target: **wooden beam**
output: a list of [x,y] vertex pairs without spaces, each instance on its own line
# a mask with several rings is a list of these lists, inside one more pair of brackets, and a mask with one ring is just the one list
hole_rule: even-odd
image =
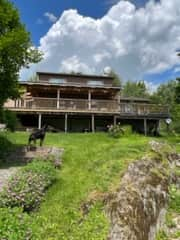
[[117,121],[117,118],[114,114],[113,119],[113,125],[115,126],[117,123],[116,119]]
[[95,132],[95,123],[94,114],[92,114],[91,125],[92,123],[92,132]]
[[60,89],[57,89],[57,109],[59,109],[60,104],[59,100],[60,102]]
[[38,129],[41,129],[42,123],[42,114],[38,114]]
[[147,119],[145,117],[144,122],[144,135],[147,136]]
[[91,107],[91,90],[88,90],[88,108],[90,111]]
[[68,125],[68,115],[69,114],[65,113],[65,133],[67,133]]

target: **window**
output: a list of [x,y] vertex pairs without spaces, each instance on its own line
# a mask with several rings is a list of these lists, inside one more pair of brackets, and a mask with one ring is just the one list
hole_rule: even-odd
[[66,80],[64,79],[54,78],[53,78],[49,79],[50,84],[51,83],[58,84],[66,83]]
[[104,84],[104,82],[103,81],[92,80],[88,81],[87,85],[88,84],[90,86],[103,86]]

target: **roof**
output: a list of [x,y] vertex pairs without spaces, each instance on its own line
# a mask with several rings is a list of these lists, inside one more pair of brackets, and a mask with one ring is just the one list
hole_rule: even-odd
[[53,76],[52,75],[56,76],[65,77],[86,78],[91,78],[102,79],[112,80],[115,78],[111,76],[101,75],[91,75],[87,74],[75,73],[62,73],[46,72],[37,72],[37,75],[49,75]]

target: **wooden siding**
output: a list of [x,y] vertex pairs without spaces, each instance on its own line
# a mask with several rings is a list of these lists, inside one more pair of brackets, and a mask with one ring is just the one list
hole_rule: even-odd
[[[50,82],[51,79],[61,79],[66,81],[64,83],[60,83],[60,85],[69,86],[88,86],[88,81],[93,81],[102,82],[102,85],[95,84],[94,86],[99,86],[112,87],[113,85],[113,79],[112,77],[91,75],[92,76],[80,74],[79,75],[73,74],[65,74],[47,73],[37,73],[38,77],[38,82]],[[92,84],[91,86],[93,86]]]

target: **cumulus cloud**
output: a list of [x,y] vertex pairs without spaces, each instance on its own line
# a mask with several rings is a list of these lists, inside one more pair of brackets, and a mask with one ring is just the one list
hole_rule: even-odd
[[180,60],[176,55],[175,50],[180,47],[180,0],[174,0],[168,1],[162,0],[158,3],[153,1],[149,1],[144,8],[137,9],[134,4],[127,1],[121,1],[110,8],[106,15],[99,19],[95,19],[88,17],[81,16],[76,10],[65,10],[58,20],[54,23],[45,36],[41,38],[39,49],[44,52],[44,59],[40,64],[36,65],[36,70],[47,71],[62,72],[76,71],[80,72],[101,74],[106,66],[108,66],[115,70],[124,79],[141,79],[145,74],[152,73],[159,73],[178,65]]
[[53,13],[47,12],[43,14],[45,15],[44,16],[48,18],[50,22],[54,22],[52,23],[56,22],[57,18]]

